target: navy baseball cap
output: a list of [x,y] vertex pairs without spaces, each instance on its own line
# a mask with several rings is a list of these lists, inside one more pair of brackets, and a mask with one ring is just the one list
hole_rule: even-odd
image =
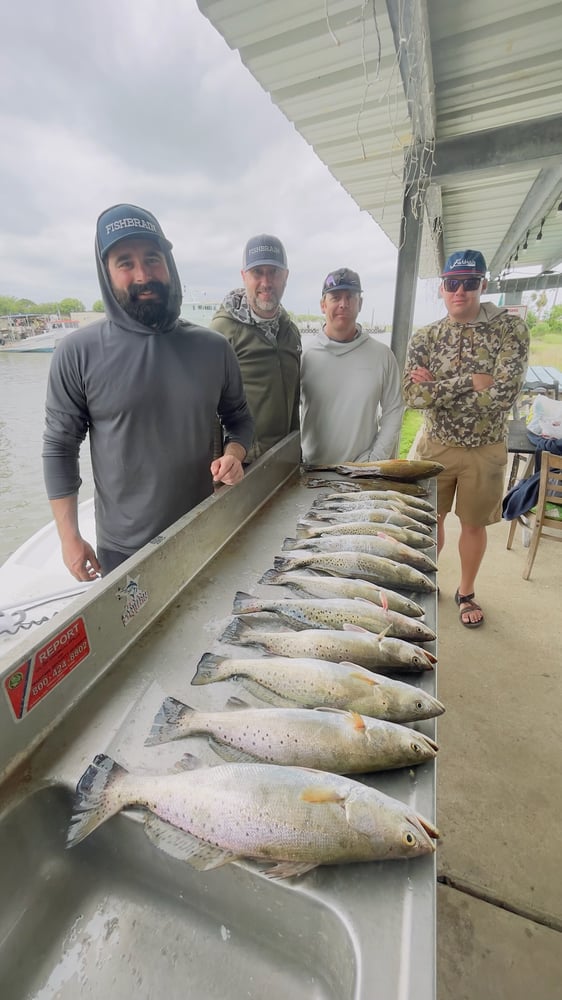
[[266,234],[260,234],[249,239],[245,247],[243,257],[242,270],[246,271],[256,267],[269,265],[283,269],[287,269],[287,258],[285,250],[282,243],[277,237]]
[[97,223],[97,237],[101,258],[105,257],[110,248],[122,239],[133,237],[141,237],[150,238],[157,242],[162,250],[172,250],[172,243],[166,239],[160,225],[155,217],[148,211],[130,204],[118,204],[107,209],[99,217]]
[[348,268],[340,268],[327,275],[324,281],[322,289],[322,297],[327,293],[342,290],[348,290],[356,292],[360,294],[362,291],[360,277],[356,272]]
[[441,276],[443,277],[452,276],[481,276],[485,277],[487,270],[485,259],[481,252],[469,249],[452,253],[448,258]]

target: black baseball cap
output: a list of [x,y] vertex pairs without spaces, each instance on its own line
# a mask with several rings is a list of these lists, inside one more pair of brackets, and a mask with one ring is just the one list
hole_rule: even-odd
[[325,278],[322,289],[322,297],[327,293],[342,290],[350,290],[362,294],[361,283],[359,275],[351,269],[342,267],[329,273]]

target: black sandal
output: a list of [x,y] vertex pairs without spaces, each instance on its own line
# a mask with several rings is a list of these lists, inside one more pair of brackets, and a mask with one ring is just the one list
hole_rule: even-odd
[[480,605],[474,601],[475,594],[461,595],[457,589],[455,596],[455,602],[458,607],[462,605],[468,605],[460,612],[459,619],[463,626],[469,628],[476,628],[481,626],[484,622],[484,616],[479,620],[475,622],[463,620],[463,616],[471,611],[476,610],[483,611]]

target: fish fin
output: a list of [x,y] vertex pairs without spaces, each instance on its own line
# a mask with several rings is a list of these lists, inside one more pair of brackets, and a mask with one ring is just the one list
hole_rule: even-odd
[[389,624],[382,632],[375,636],[375,637],[380,643],[384,638],[388,637],[392,630],[392,624]]
[[358,713],[352,710],[333,708],[329,706],[318,706],[313,710],[320,712],[330,712],[334,714],[344,716],[353,724],[354,728],[358,730],[365,729],[365,723],[363,717]]
[[112,798],[111,791],[129,772],[106,754],[98,754],[78,781],[69,831],[67,835],[67,847],[72,847],[79,843],[110,817],[120,811],[124,804],[117,795]]
[[300,876],[311,870],[319,866],[316,862],[299,862],[283,861],[277,863],[271,868],[264,871],[263,874],[270,879],[282,879],[294,876]]
[[151,730],[143,745],[150,746],[165,743],[181,737],[184,734],[178,731],[184,718],[195,710],[170,696],[164,700],[153,721]]
[[248,703],[241,699],[236,696],[231,696],[226,703],[226,707],[236,710],[241,709],[246,709],[250,707],[249,703]]
[[332,802],[336,803],[340,803],[345,800],[345,796],[342,797],[341,793],[327,786],[325,787],[312,787],[303,790],[299,796],[301,800],[311,803],[318,804],[328,803]]
[[361,633],[372,636],[373,634],[368,630],[358,625],[350,623],[344,623],[342,626],[342,630],[348,631],[352,631]]
[[173,771],[178,773],[188,771],[194,771],[205,767],[206,765],[202,759],[190,753],[186,753],[174,764]]
[[245,594],[243,590],[237,590],[234,596],[234,602],[232,606],[232,615],[246,615],[261,610],[256,606],[258,602],[251,594]]
[[251,640],[252,631],[246,624],[235,618],[227,627],[219,638],[220,642],[244,645],[255,645],[259,647],[260,643]]
[[207,651],[201,658],[196,668],[195,674],[191,681],[191,685],[201,685],[211,683],[217,679],[216,674],[219,666],[225,661],[226,657],[216,655]]
[[258,584],[273,585],[278,584],[278,580],[280,573],[276,569],[270,568],[263,575],[258,582]]
[[295,707],[298,703],[294,700],[290,699],[279,694],[273,690],[261,684],[255,679],[237,675],[235,679],[239,681],[244,688],[263,702],[278,707]]
[[373,678],[369,678],[357,673],[353,673],[352,677],[365,683],[370,686],[374,686],[381,683]]
[[221,866],[234,860],[238,856],[231,852],[207,843],[152,814],[148,814],[145,821],[145,831],[150,841],[162,851],[179,860],[187,862],[194,868],[200,871],[210,870]]
[[282,547],[282,551],[291,550],[299,547],[299,540],[294,537],[287,537],[283,540]]
[[224,760],[228,762],[241,763],[254,763],[261,760],[259,756],[250,754],[248,752],[221,742],[210,736],[208,742],[213,751]]

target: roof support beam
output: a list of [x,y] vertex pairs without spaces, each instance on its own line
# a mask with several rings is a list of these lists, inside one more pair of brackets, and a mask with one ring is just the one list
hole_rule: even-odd
[[405,185],[404,192],[396,280],[392,328],[391,347],[401,371],[404,367],[408,342],[412,329],[416,287],[419,264],[424,208],[424,189],[417,183]]
[[434,98],[434,83],[426,0],[385,0],[393,35],[404,92],[412,125],[412,131],[416,141],[422,143],[435,138],[436,124],[436,112]]
[[562,162],[542,169],[524,200],[520,208],[489,266],[491,275],[498,275],[514,254],[517,246],[523,243],[526,232],[536,227],[539,222],[548,215],[559,196],[562,184]]
[[562,287],[562,272],[554,272],[549,274],[543,273],[536,276],[490,280],[488,283],[486,293],[500,293],[519,292],[558,288]]
[[471,133],[453,138],[438,140],[435,145],[434,163],[430,178],[431,183],[461,183],[463,178],[484,171],[492,171],[499,167],[525,167],[543,163],[546,167],[553,158],[562,158],[562,114],[553,116]]

